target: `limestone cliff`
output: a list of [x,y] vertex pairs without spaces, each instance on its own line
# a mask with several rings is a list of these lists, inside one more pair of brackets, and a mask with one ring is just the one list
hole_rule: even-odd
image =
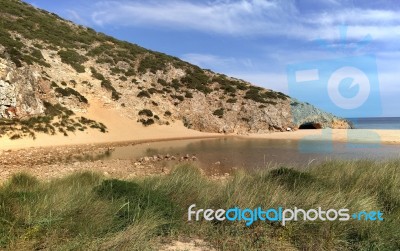
[[[15,116],[22,118],[28,116],[40,115],[44,113],[44,108],[42,100],[46,95],[46,91],[44,86],[41,86],[41,79],[40,75],[29,67],[23,68],[17,68],[11,63],[1,58],[0,59],[0,116],[9,118]],[[12,107],[16,108],[16,114],[6,114],[6,110]]]

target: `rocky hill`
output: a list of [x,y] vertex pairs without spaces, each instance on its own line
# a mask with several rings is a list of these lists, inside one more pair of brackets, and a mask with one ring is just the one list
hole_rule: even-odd
[[28,135],[33,137],[37,131],[52,134],[86,130],[90,128],[106,132],[107,121],[102,124],[84,117],[74,116],[76,112],[84,113],[94,100],[99,100],[108,105],[110,111],[122,114],[146,126],[154,124],[168,125],[172,122],[182,121],[186,127],[207,132],[236,133],[264,133],[272,131],[284,131],[288,128],[296,129],[305,124],[317,124],[321,127],[349,128],[349,124],[343,120],[309,105],[295,100],[282,93],[264,89],[253,85],[248,82],[205,70],[174,57],[145,49],[137,45],[115,39],[92,29],[74,24],[46,11],[38,9],[18,0],[0,0],[0,92],[0,134],[16,138]]

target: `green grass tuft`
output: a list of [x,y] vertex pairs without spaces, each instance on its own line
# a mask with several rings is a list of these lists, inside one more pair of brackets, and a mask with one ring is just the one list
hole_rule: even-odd
[[[39,246],[43,249],[83,249],[87,250],[110,249],[146,250],[150,247],[159,247],[162,239],[174,239],[193,236],[203,239],[219,250],[400,250],[400,160],[382,162],[364,161],[331,161],[322,163],[303,171],[282,167],[276,169],[248,172],[239,170],[224,182],[211,180],[201,174],[200,169],[187,165],[177,166],[169,175],[125,180],[107,179],[92,173],[79,173],[47,182],[40,182],[27,174],[16,174],[0,188],[0,244],[2,248],[15,249],[33,249]],[[187,207],[195,203],[197,208],[226,209],[235,206],[253,208],[260,206],[264,208],[274,207],[325,208],[348,208],[352,211],[371,210],[381,210],[384,214],[384,222],[349,221],[343,222],[336,221],[332,222],[290,222],[285,226],[263,222],[256,222],[250,227],[246,227],[244,222],[226,222],[211,221],[187,222]]]

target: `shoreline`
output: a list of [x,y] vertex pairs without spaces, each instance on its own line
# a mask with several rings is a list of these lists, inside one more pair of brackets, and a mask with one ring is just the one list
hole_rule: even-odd
[[65,148],[86,148],[84,147],[93,148],[110,148],[127,146],[134,145],[149,143],[157,142],[174,141],[186,140],[207,139],[213,139],[220,138],[235,137],[235,135],[226,135],[220,134],[222,135],[215,135],[193,136],[187,136],[167,138],[153,138],[134,140],[117,141],[103,142],[91,142],[93,143],[87,142],[82,143],[64,144],[47,145],[25,146],[13,146],[9,148],[0,145],[0,155],[2,151],[3,152],[18,151],[22,150],[37,149]]
[[315,141],[329,141],[345,143],[375,144],[396,145],[400,145],[400,130],[376,129],[310,129],[306,130],[300,130],[289,132],[281,132],[266,134],[250,134],[245,136],[239,135],[240,137],[254,139],[266,139],[287,140],[302,141],[300,140]]
[[[366,129],[337,129],[323,130],[319,129],[301,130],[286,132],[274,132],[266,134],[250,134],[246,135],[232,134],[208,133],[187,129],[182,134],[182,130],[177,130],[172,137],[168,137],[171,130],[167,130],[157,137],[152,137],[147,134],[151,133],[151,128],[145,128],[149,133],[140,135],[137,139],[130,138],[123,140],[113,140],[112,137],[107,137],[109,133],[103,134],[105,139],[101,139],[101,135],[93,135],[93,137],[100,137],[100,139],[88,140],[88,138],[80,139],[80,135],[73,135],[66,137],[59,135],[39,135],[38,139],[34,140],[30,138],[25,138],[16,140],[12,140],[4,138],[0,138],[0,152],[14,151],[28,149],[45,149],[57,147],[72,148],[77,148],[86,146],[98,148],[111,147],[116,147],[154,142],[156,142],[203,139],[226,138],[259,139],[282,140],[289,140],[298,141],[302,140],[313,141],[329,141],[345,143],[362,143],[369,144],[376,143],[390,145],[400,145],[400,130]],[[95,131],[94,134],[100,134]]]
[[[164,134],[163,137],[151,137],[149,133],[140,139],[120,141],[98,142],[90,142],[86,141],[79,144],[68,144],[68,142],[60,141],[64,144],[25,145],[33,139],[20,139],[25,147],[6,149],[5,145],[0,145],[0,183],[4,182],[8,178],[16,173],[25,172],[31,174],[40,179],[48,180],[55,177],[62,177],[68,174],[79,171],[90,171],[103,173],[106,177],[123,178],[130,178],[138,176],[158,175],[168,173],[173,168],[160,162],[162,165],[150,163],[145,164],[129,159],[110,159],[104,158],[117,147],[142,144],[153,142],[205,139],[230,138],[247,139],[261,139],[282,140],[299,141],[304,139],[311,140],[327,140],[328,138],[318,137],[322,135],[323,130],[302,130],[291,132],[279,132],[267,134],[234,135],[230,134],[212,134],[197,132],[192,130],[186,129],[184,134],[180,136]],[[379,135],[381,135],[383,140],[391,139],[391,141],[385,141],[380,143],[387,144],[400,144],[400,130],[395,131],[374,131]],[[331,135],[330,139],[336,142],[346,142],[347,129],[333,129]],[[361,132],[361,136],[366,133],[371,134],[370,130],[357,131]],[[153,130],[146,128],[147,132],[151,132]],[[61,136],[52,136],[56,139]],[[79,139],[76,135],[74,139]],[[365,139],[362,143],[366,143]],[[48,135],[43,136],[53,137]]]
[[105,122],[107,127],[108,133],[102,133],[94,130],[72,133],[67,137],[59,134],[53,135],[42,134],[38,133],[36,139],[27,138],[12,140],[4,137],[0,139],[0,153],[4,151],[34,148],[75,147],[79,148],[86,145],[100,148],[104,146],[119,146],[152,142],[192,139],[222,138],[227,137],[250,138],[269,139],[292,140],[331,140],[335,142],[347,142],[350,134],[351,141],[365,143],[372,140],[373,143],[396,144],[400,144],[400,130],[378,130],[356,129],[335,129],[323,130],[319,129],[303,130],[299,130],[287,132],[273,132],[265,134],[252,134],[244,135],[212,133],[202,132],[186,128],[181,121],[176,121],[168,125],[153,125],[150,127],[145,127],[134,120],[120,114],[114,110],[108,108],[101,102],[94,100],[85,113],[77,113],[77,116],[84,116],[99,122]]

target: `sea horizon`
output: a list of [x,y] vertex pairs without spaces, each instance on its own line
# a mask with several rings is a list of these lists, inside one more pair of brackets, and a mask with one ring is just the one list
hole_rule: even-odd
[[348,120],[352,122],[355,129],[378,129],[391,130],[395,130],[399,129],[400,131],[400,117],[360,117],[358,118],[347,118]]

